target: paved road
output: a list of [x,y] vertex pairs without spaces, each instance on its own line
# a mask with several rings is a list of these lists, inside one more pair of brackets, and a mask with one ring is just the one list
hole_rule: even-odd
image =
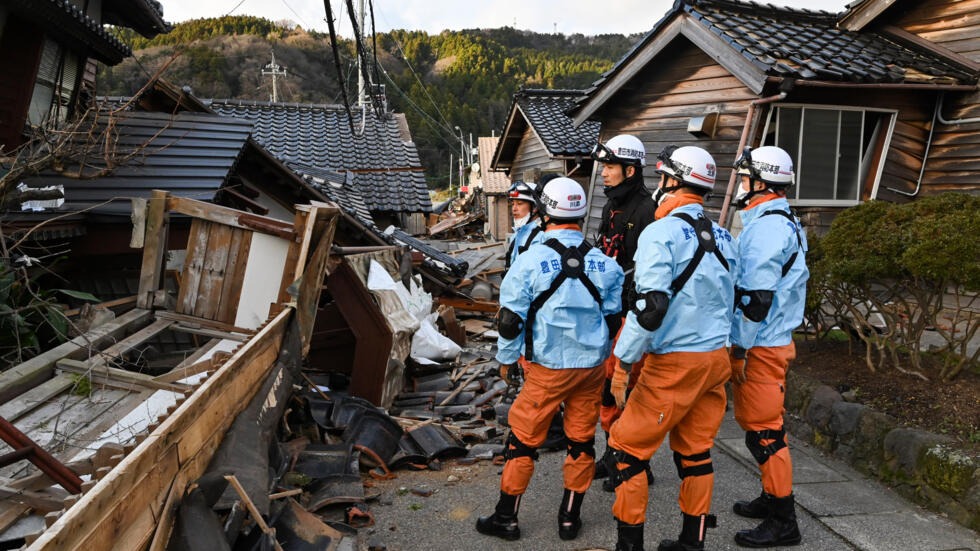
[[[500,468],[484,461],[468,466],[458,466],[449,461],[441,472],[398,471],[398,479],[377,484],[382,497],[370,504],[376,518],[375,527],[361,530],[361,550],[371,542],[388,551],[429,550],[574,550],[613,549],[615,545],[615,522],[610,513],[613,496],[602,491],[598,482],[594,483],[583,503],[583,527],[577,540],[565,543],[557,538],[557,511],[562,491],[560,466],[564,453],[543,453],[519,514],[522,538],[514,543],[478,534],[474,527],[476,516],[490,514],[498,496]],[[915,505],[838,461],[824,456],[818,451],[792,439],[798,515],[804,539],[801,545],[788,549],[803,551],[861,550],[872,551],[980,551],[978,534]],[[712,550],[739,550],[732,539],[736,531],[754,526],[755,521],[739,517],[730,511],[733,500],[756,497],[759,491],[755,465],[743,445],[743,435],[729,413],[722,427],[713,456],[716,478],[713,503],[720,527],[708,532],[706,548]],[[682,520],[676,503],[678,481],[668,448],[664,447],[654,457],[655,481],[645,529],[645,549],[654,550],[661,538],[678,536]],[[429,497],[416,496],[411,490],[433,491]]]

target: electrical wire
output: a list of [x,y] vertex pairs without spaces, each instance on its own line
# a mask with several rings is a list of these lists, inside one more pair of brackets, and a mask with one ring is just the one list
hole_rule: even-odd
[[329,0],[324,0],[325,9],[333,54],[338,79],[340,82],[340,88],[346,113],[347,113],[351,131],[353,135],[357,135],[354,127],[353,116],[351,112],[349,100],[344,82],[337,41],[333,18]]
[[228,16],[230,15],[242,5],[245,1],[246,0],[240,0],[233,8],[226,13],[225,12],[224,16]]

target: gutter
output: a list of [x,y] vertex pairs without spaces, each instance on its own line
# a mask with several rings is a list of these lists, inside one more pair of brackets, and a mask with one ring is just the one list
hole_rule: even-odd
[[[746,145],[750,128],[757,115],[756,106],[776,102],[782,100],[787,96],[787,92],[781,92],[775,95],[757,99],[750,102],[748,110],[736,154],[736,160],[738,159]],[[731,171],[729,180],[718,222],[721,227],[727,227],[727,216],[734,192],[737,174],[737,170],[733,168]]]
[[940,114],[944,93],[940,92],[937,98],[933,116],[920,169],[915,188],[911,193],[890,187],[886,187],[885,189],[907,197],[916,197],[920,191],[923,178],[926,167],[935,129],[937,118],[941,118]]

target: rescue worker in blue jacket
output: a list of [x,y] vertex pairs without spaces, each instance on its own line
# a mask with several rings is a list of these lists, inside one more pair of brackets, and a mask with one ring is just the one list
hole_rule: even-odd
[[[619,404],[626,404],[622,415],[611,427],[609,445],[613,452],[607,466],[617,493],[612,512],[617,521],[617,551],[643,550],[643,533],[649,490],[644,471],[667,435],[681,483],[678,501],[682,515],[682,528],[678,540],[661,540],[658,551],[704,550],[705,529],[714,526],[714,516],[709,514],[713,487],[713,471],[710,453],[727,404],[724,386],[730,376],[727,346],[731,323],[734,286],[730,270],[735,262],[733,239],[727,231],[707,219],[703,208],[704,196],[713,189],[717,168],[711,155],[699,147],[666,147],[657,158],[661,182],[653,197],[658,205],[655,221],[642,232],[635,259],[635,287],[628,314],[613,354],[619,359],[611,390]],[[645,355],[645,365],[627,402],[625,394],[631,365]]]
[[623,272],[617,263],[584,241],[579,224],[587,213],[585,193],[578,183],[562,176],[547,183],[540,194],[545,226],[545,241],[534,245],[516,259],[502,282],[500,292],[499,335],[497,356],[502,377],[510,383],[516,370],[515,364],[523,352],[527,360],[523,384],[507,416],[511,431],[506,444],[499,500],[492,515],[477,519],[476,528],[481,533],[509,540],[519,539],[518,513],[520,501],[532,476],[538,448],[544,441],[552,418],[562,403],[565,409],[564,428],[567,439],[567,455],[563,466],[564,490],[558,514],[558,534],[563,541],[576,538],[581,526],[580,512],[584,495],[593,478],[595,452],[594,439],[599,413],[600,390],[605,376],[601,364],[610,352],[610,337],[618,328],[607,325],[619,321]]
[[514,181],[508,192],[508,199],[511,205],[514,232],[510,240],[505,261],[505,267],[509,268],[520,254],[527,250],[533,243],[540,242],[543,237],[543,232],[538,211],[536,184],[532,182]]
[[735,502],[733,509],[737,515],[764,520],[753,529],[739,531],[734,538],[738,545],[756,548],[795,545],[802,541],[795,514],[795,502],[792,490],[792,464],[783,423],[786,374],[796,352],[791,333],[802,323],[808,274],[805,256],[807,248],[806,237],[786,198],[786,189],[794,182],[793,162],[787,152],[773,145],[754,149],[746,148],[736,166],[741,183],[734,202],[744,226],[736,241],[739,263],[735,276],[736,308],[731,335],[731,360],[735,418],[746,434],[745,443],[761,469],[762,494],[753,500]]

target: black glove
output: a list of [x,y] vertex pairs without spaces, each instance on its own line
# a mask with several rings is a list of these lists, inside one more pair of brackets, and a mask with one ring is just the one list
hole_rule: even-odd
[[499,371],[500,378],[505,381],[508,385],[517,386],[523,381],[523,370],[518,364],[500,364]]

